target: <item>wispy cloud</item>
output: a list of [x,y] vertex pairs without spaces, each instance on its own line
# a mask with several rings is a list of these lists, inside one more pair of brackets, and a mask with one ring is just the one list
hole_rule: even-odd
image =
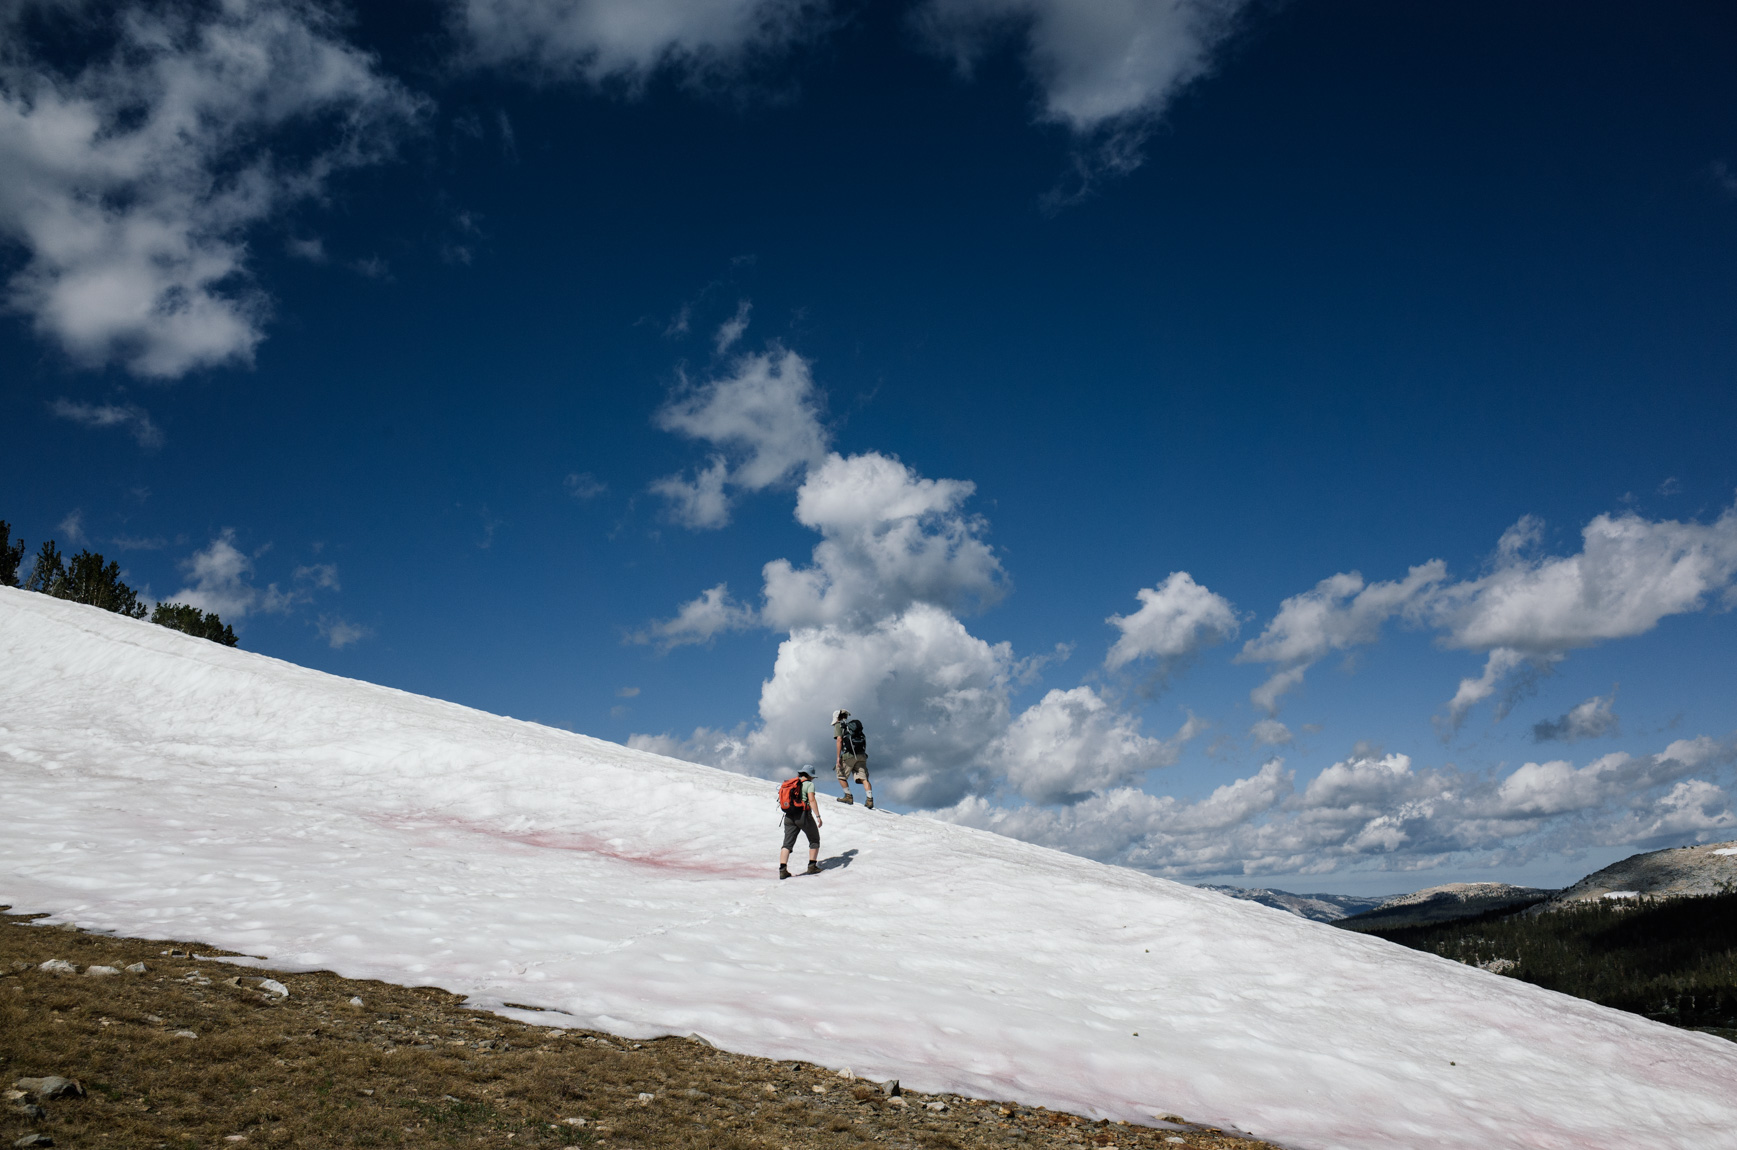
[[564,485],[569,495],[580,501],[589,501],[605,493],[608,489],[607,484],[599,480],[589,472],[583,473],[570,473],[565,477]]
[[752,60],[777,51],[825,25],[829,0],[458,0],[459,19],[474,63],[494,66],[511,65],[515,71],[547,79],[577,78],[593,84],[613,83],[635,92],[653,75],[664,70],[701,84],[736,75]]
[[317,624],[319,633],[328,643],[332,649],[340,649],[359,642],[372,634],[371,629],[348,622],[335,615],[320,615]]
[[716,353],[721,355],[729,351],[741,338],[746,331],[750,321],[751,303],[746,300],[742,300],[731,318],[722,323],[715,334],[714,345]]
[[147,537],[131,536],[116,536],[110,541],[110,545],[121,551],[140,550],[161,550],[169,546],[170,541],[166,537],[156,536]]
[[89,404],[62,398],[51,402],[49,406],[54,416],[91,428],[106,428],[117,427],[125,429],[141,447],[149,450],[161,447],[165,437],[144,408],[134,404]]
[[292,577],[298,582],[305,582],[317,588],[336,591],[341,589],[336,565],[328,563],[296,567]]
[[1737,195],[1737,172],[1730,164],[1723,160],[1716,160],[1710,166],[1711,173],[1717,185],[1728,194]]

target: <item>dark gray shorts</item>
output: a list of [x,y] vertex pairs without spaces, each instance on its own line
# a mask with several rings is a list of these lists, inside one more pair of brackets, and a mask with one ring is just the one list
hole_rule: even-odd
[[782,822],[784,831],[782,849],[786,851],[792,849],[799,834],[805,834],[811,849],[818,849],[820,844],[820,833],[812,812],[806,810],[801,820],[793,820],[787,815]]

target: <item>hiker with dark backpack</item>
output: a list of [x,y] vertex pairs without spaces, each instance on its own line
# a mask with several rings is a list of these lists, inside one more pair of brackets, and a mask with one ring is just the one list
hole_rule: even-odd
[[796,777],[782,782],[779,793],[779,802],[783,815],[783,840],[780,854],[779,879],[792,877],[787,865],[791,850],[799,834],[806,835],[809,845],[809,859],[806,873],[811,875],[820,873],[817,859],[820,845],[819,828],[822,822],[815,808],[813,774],[807,769],[802,769]]
[[861,782],[865,789],[867,808],[872,810],[875,806],[867,764],[867,743],[861,722],[851,716],[847,710],[840,709],[834,712],[832,728],[837,750],[835,765],[836,775],[844,794],[835,801],[853,805],[854,797],[850,785],[852,779]]

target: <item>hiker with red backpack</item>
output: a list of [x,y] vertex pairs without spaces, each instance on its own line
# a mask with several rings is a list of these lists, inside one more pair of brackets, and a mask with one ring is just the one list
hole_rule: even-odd
[[782,782],[779,793],[779,802],[783,815],[783,838],[779,867],[779,879],[792,877],[787,865],[791,850],[799,834],[806,835],[809,845],[809,859],[806,874],[819,874],[818,856],[820,843],[819,828],[822,822],[815,809],[813,775],[806,767],[797,773],[796,777]]
[[855,803],[850,784],[853,779],[864,785],[867,809],[875,809],[875,804],[867,764],[867,742],[861,721],[852,717],[847,710],[839,709],[833,713],[832,730],[837,750],[835,773],[844,794],[835,801],[850,804]]

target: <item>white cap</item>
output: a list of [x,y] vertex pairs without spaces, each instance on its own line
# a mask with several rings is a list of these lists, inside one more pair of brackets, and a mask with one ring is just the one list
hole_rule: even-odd
[[832,716],[832,722],[836,723],[842,720],[850,714],[847,710],[841,709],[837,709]]

